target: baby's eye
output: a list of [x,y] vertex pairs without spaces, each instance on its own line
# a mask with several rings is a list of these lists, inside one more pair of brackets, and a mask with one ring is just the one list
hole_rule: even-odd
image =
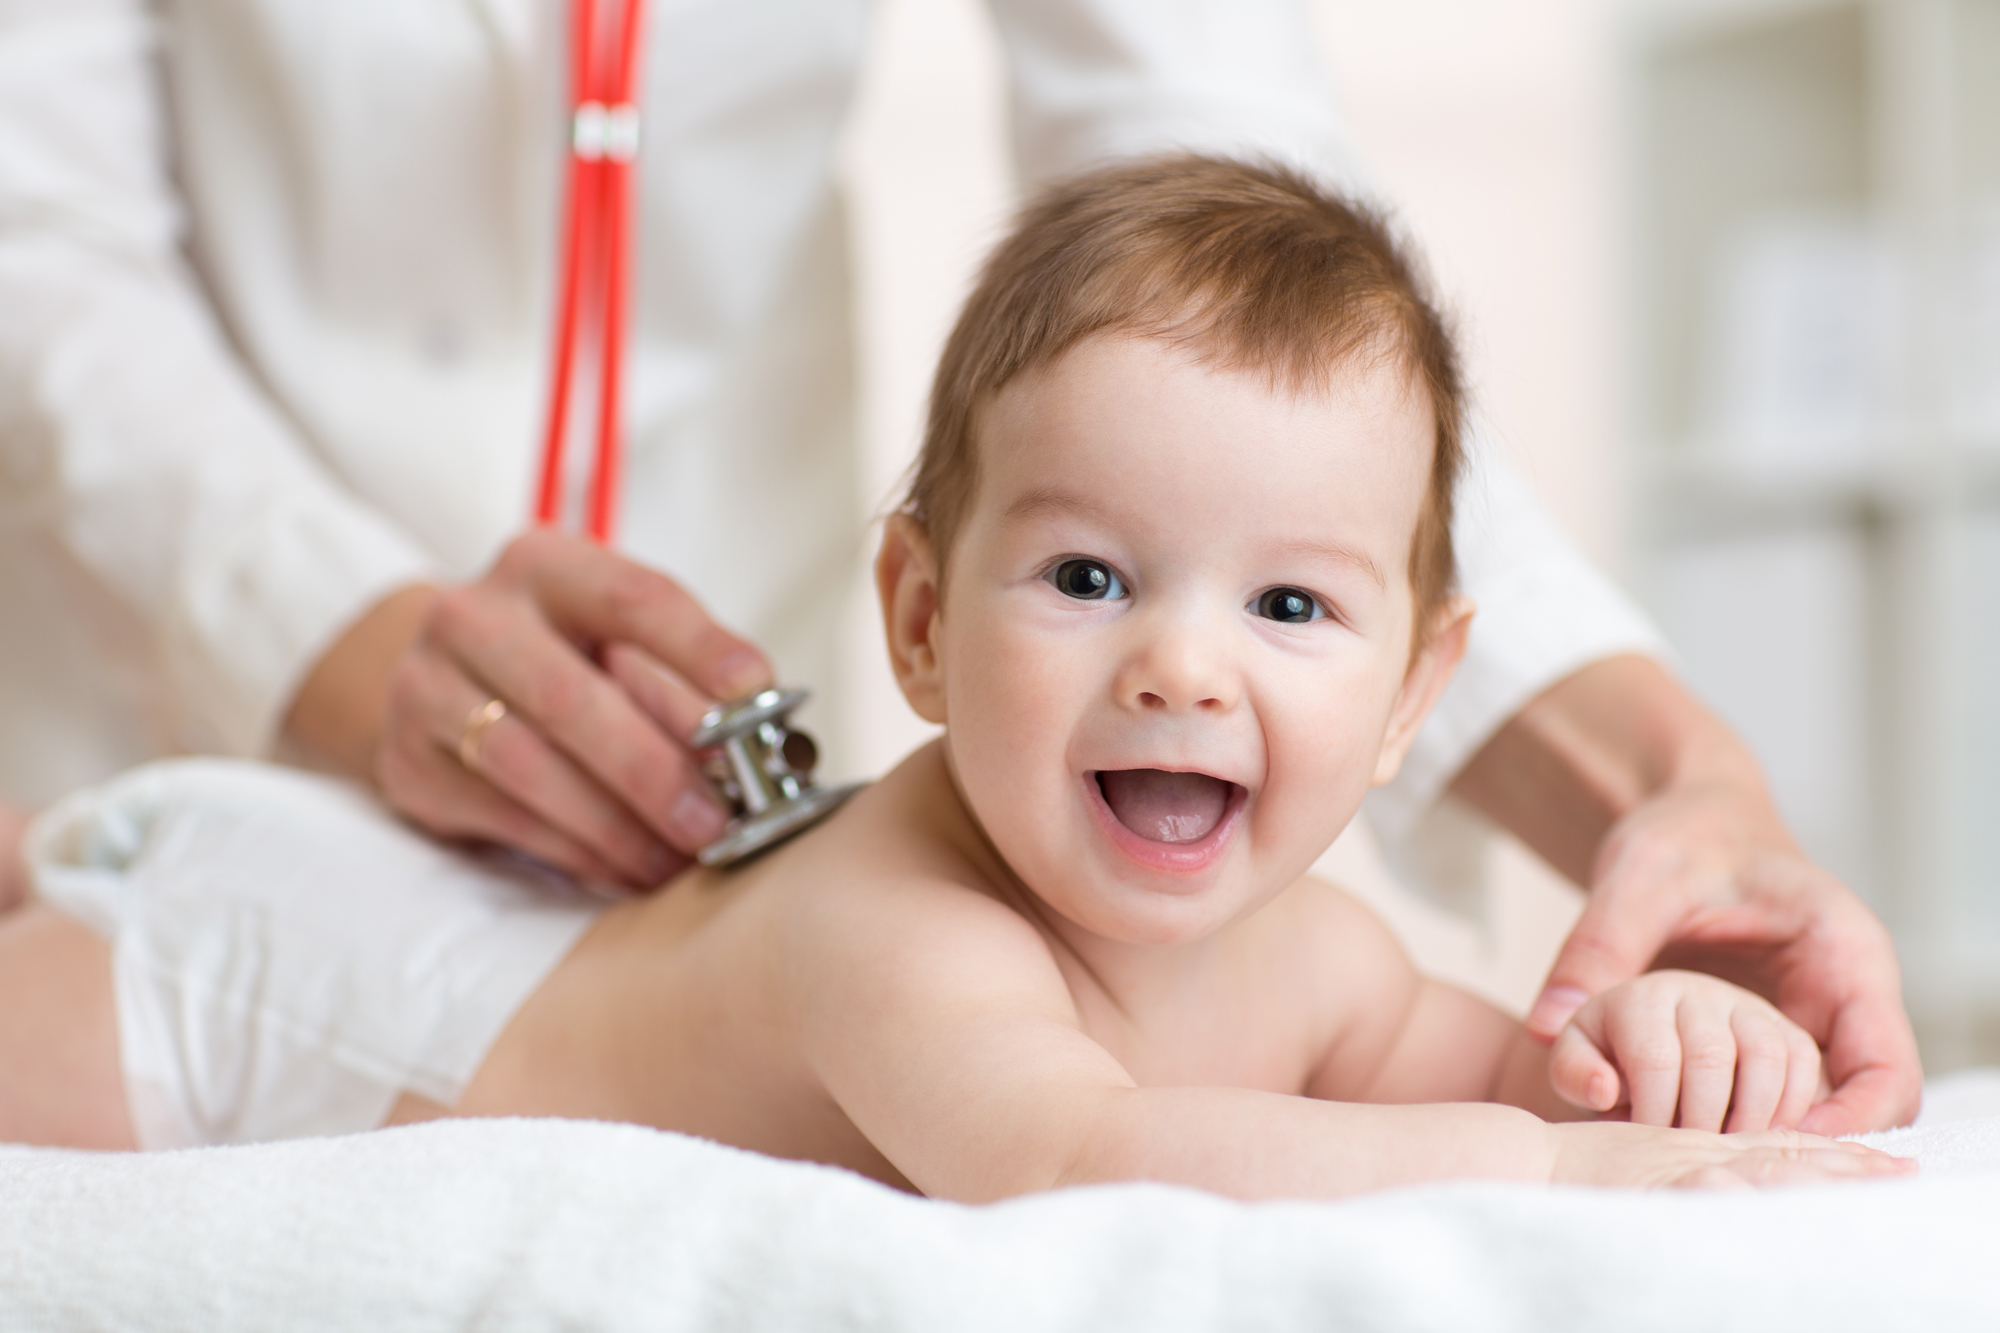
[[1059,591],[1072,598],[1082,600],[1120,599],[1126,595],[1126,589],[1116,574],[1106,565],[1099,561],[1079,558],[1062,561],[1046,576]]
[[1313,596],[1296,588],[1280,587],[1267,590],[1259,595],[1253,604],[1256,614],[1283,623],[1301,623],[1323,618],[1326,612]]

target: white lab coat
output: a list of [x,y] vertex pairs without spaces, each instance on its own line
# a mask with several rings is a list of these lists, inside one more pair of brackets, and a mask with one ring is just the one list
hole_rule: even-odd
[[[565,120],[563,0],[0,0],[0,794],[34,802],[163,752],[264,752],[302,672],[343,626],[393,586],[473,575],[524,522],[538,447]],[[862,541],[853,431],[850,319],[833,153],[869,32],[867,0],[653,0],[643,70],[642,188],[622,546],[680,579],[721,616],[772,650],[787,680],[833,683],[833,622]],[[991,0],[1008,61],[1018,171],[1029,185],[1105,157],[1170,147],[1267,153],[1356,182],[1301,9],[1289,0]],[[1466,497],[1460,535],[1466,587],[1483,606],[1469,662],[1377,813],[1391,834],[1408,827],[1485,736],[1535,691],[1597,656],[1654,643],[1643,619],[1563,541],[1489,449]]]

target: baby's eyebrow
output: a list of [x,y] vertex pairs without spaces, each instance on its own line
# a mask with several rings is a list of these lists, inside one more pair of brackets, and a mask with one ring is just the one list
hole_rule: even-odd
[[1065,514],[1089,519],[1104,520],[1107,512],[1104,506],[1084,496],[1052,486],[1040,486],[1026,492],[1007,507],[1003,515],[1007,520],[1046,514]]
[[1278,554],[1314,557],[1352,566],[1370,578],[1379,589],[1386,589],[1387,581],[1378,563],[1363,550],[1337,542],[1303,538],[1274,542],[1274,549]]

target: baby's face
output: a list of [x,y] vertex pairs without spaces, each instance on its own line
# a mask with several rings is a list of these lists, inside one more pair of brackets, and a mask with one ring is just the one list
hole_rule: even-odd
[[1036,895],[1076,926],[1106,939],[1155,945],[1197,939],[1260,905],[1301,875],[1351,818],[1370,783],[1389,777],[1462,642],[1462,626],[1413,664],[1408,554],[1427,484],[1434,425],[1429,405],[1393,364],[1342,371],[1328,394],[1276,390],[1262,373],[1214,369],[1160,341],[1119,335],[1094,339],[999,394],[980,422],[981,481],[954,548],[942,606],[924,628],[905,685],[919,709],[947,723],[946,750],[963,794],[997,849]]

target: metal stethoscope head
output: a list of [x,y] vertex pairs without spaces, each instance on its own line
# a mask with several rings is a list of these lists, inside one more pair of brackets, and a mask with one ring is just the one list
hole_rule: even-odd
[[724,834],[697,854],[702,865],[720,868],[739,862],[820,821],[860,788],[861,783],[820,789],[810,776],[819,754],[809,734],[786,725],[790,714],[810,697],[805,689],[771,689],[709,710],[692,739],[706,776],[733,816]]

